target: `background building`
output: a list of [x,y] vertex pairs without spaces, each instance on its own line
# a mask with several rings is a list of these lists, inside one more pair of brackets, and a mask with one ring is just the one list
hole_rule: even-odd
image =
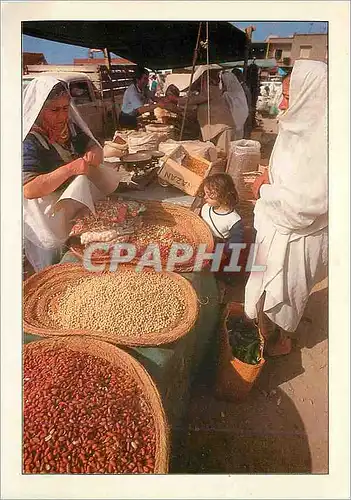
[[321,60],[325,61],[327,58],[328,38],[327,34],[295,34],[294,36],[282,38],[271,34],[266,40],[267,44],[267,58],[272,58],[276,59],[278,66],[292,66],[297,59],[308,59]]

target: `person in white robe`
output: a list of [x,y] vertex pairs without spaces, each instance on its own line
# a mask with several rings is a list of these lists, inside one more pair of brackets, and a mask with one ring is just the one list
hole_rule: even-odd
[[[267,353],[272,355],[287,354],[291,351],[291,333],[295,332],[302,317],[310,294],[315,284],[327,277],[328,231],[327,123],[327,66],[324,62],[307,60],[297,60],[291,75],[289,108],[280,118],[278,135],[271,155],[269,167],[269,182],[262,185],[259,189],[259,198],[254,209],[254,226],[257,232],[256,241],[258,248],[255,264],[265,266],[265,271],[252,271],[248,280],[245,291],[245,311],[247,316],[253,319],[258,317],[258,310],[262,307],[266,319],[270,325],[278,329],[279,335],[273,343],[267,340]],[[267,328],[267,338],[273,329]]]
[[248,116],[249,110],[246,96],[243,88],[236,76],[231,72],[226,71],[221,74],[221,78],[223,87],[223,94],[230,110],[235,124],[235,140],[241,140],[244,136],[244,126]]

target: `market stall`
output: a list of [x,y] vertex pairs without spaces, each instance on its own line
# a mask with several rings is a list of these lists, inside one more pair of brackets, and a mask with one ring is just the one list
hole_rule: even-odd
[[[167,473],[169,449],[168,429],[177,429],[186,415],[191,385],[209,351],[215,348],[220,318],[219,290],[214,273],[208,271],[208,262],[204,260],[196,270],[193,257],[175,266],[172,271],[165,270],[174,244],[188,245],[195,250],[204,245],[206,252],[214,252],[214,241],[210,229],[195,212],[198,190],[203,180],[212,173],[226,171],[227,159],[210,141],[204,142],[195,137],[183,141],[184,121],[179,136],[174,135],[174,126],[151,115],[142,117],[136,131],[118,130],[104,145],[104,164],[119,172],[121,181],[116,191],[102,201],[96,201],[93,209],[81,211],[74,218],[67,251],[58,265],[49,267],[29,278],[24,288],[24,353],[29,365],[24,374],[28,389],[27,430],[24,441],[24,471],[28,473]],[[246,36],[228,23],[207,23],[206,40],[212,41],[201,51],[199,23],[158,23],[159,30],[152,30],[153,23],[132,23],[112,22],[24,22],[24,33],[66,42],[106,48],[155,69],[164,65],[164,54],[168,54],[169,65],[182,67],[193,60],[192,80],[196,59],[189,50],[197,36],[196,55],[199,61],[207,55],[207,62],[242,57]],[[136,254],[128,262],[120,258],[118,266],[96,273],[86,268],[86,256],[92,244],[102,244],[103,248],[91,253],[89,263],[95,265],[114,265],[114,252],[118,245],[133,244]],[[43,449],[33,456],[36,427],[33,410],[35,400],[42,395],[42,390],[58,396],[41,407],[45,430]],[[64,359],[75,368],[59,377],[64,391],[57,387],[58,370],[35,372],[34,361],[39,358],[45,366],[51,356],[61,366]],[[144,253],[155,242],[160,253],[161,269],[149,269]],[[86,381],[84,362],[85,355],[92,374],[91,396],[95,402],[92,407],[85,397],[83,386]],[[81,429],[75,409],[78,400],[88,416]],[[72,447],[78,432],[89,446],[85,453],[77,446],[77,452]],[[117,369],[122,369],[125,393],[118,392]],[[66,407],[70,428],[65,430],[55,423],[65,416]],[[95,413],[104,425],[104,432],[97,433],[94,422]],[[44,389],[30,384],[33,373],[43,381]],[[106,396],[94,400],[94,390],[106,388]],[[105,373],[99,373],[97,359],[107,362]],[[72,375],[83,381],[72,391]],[[141,436],[146,428],[149,440],[140,447]],[[135,40],[145,39],[149,36],[148,43],[136,44]],[[98,403],[106,410],[107,416],[97,410]],[[137,395],[146,403],[140,406],[136,403]],[[128,372],[135,385],[126,382]],[[168,41],[159,48],[159,38]],[[119,401],[118,405],[110,406],[113,398]],[[257,155],[252,169],[258,168]],[[118,25],[118,40],[114,31]],[[141,260],[145,264],[138,269]]]

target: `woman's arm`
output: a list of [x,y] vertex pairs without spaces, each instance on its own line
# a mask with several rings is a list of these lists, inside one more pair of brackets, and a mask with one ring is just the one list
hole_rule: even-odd
[[[189,99],[188,106],[197,105],[203,104],[208,102],[208,98],[207,95],[203,94],[199,94],[198,96],[191,96]],[[187,99],[187,97],[182,97],[181,99],[180,97],[178,102],[181,106],[185,106]],[[211,102],[211,98],[210,96],[210,100]]]
[[260,190],[262,186],[262,185],[270,183],[268,169],[265,169],[261,176],[258,177],[254,182],[252,186],[252,191],[254,196],[256,200],[259,199],[260,195]]
[[46,174],[38,175],[24,185],[23,191],[25,199],[35,199],[44,197],[52,193],[71,177],[78,175],[83,175],[88,173],[88,163],[82,158],[73,161],[58,168],[53,172]]

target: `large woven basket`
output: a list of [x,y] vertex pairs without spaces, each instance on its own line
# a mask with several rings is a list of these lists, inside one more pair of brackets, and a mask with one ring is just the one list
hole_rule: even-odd
[[[60,298],[68,286],[73,284],[79,279],[102,273],[93,273],[87,270],[83,266],[76,264],[58,264],[47,268],[42,271],[31,276],[24,284],[23,313],[23,326],[25,332],[46,337],[76,335],[92,337],[119,345],[132,346],[155,346],[172,343],[187,334],[194,325],[197,319],[199,310],[196,292],[188,281],[178,274],[170,272],[162,272],[177,282],[181,289],[186,302],[186,308],[182,315],[171,325],[157,332],[147,332],[140,336],[130,335],[125,335],[126,332],[116,333],[83,329],[64,329],[48,313],[49,309],[57,310]],[[111,274],[121,273],[135,269],[130,266],[123,266]],[[150,272],[156,272],[147,268],[140,275]]]
[[[140,363],[127,353],[120,349],[107,343],[92,339],[73,337],[66,337],[58,339],[47,339],[39,341],[49,348],[56,347],[66,348],[101,358],[122,369],[134,380],[142,391],[144,397],[154,421],[155,438],[156,438],[155,474],[163,474],[168,472],[169,454],[169,430],[161,399],[158,391],[150,376]],[[32,342],[24,347],[24,356],[28,350],[30,350],[32,345],[38,342]]]
[[[206,252],[213,252],[214,248],[214,240],[210,229],[206,223],[197,215],[188,208],[174,204],[147,200],[132,200],[144,204],[146,209],[142,216],[143,220],[146,223],[163,225],[167,227],[176,229],[181,234],[185,236],[186,240],[194,247],[194,257],[187,262],[176,264],[174,270],[176,272],[191,272],[193,271],[196,252],[199,244],[206,244]],[[69,245],[72,252],[82,260],[84,252],[84,246],[79,243],[72,240]],[[93,254],[92,259],[94,263],[108,263],[111,258],[108,252],[96,257]],[[128,264],[135,265],[139,262],[137,257]],[[162,263],[162,268],[165,268],[166,264],[163,258]],[[113,202],[113,197],[110,201]]]

